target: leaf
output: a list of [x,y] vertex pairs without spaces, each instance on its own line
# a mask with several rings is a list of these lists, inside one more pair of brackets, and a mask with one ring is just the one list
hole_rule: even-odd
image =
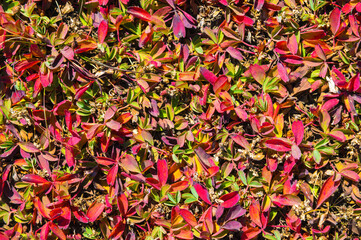
[[108,32],[108,24],[106,20],[104,20],[99,24],[98,31],[98,36],[99,42],[101,45],[104,41]]
[[184,24],[181,19],[177,12],[176,11],[173,17],[173,21],[172,23],[174,34],[177,38],[180,38],[185,37],[186,33],[185,27]]
[[210,200],[209,194],[207,189],[202,185],[198,183],[194,183],[194,187],[197,193],[202,200],[210,205],[212,204]]
[[69,60],[74,60],[74,51],[71,47],[67,46],[66,46],[61,50],[61,54],[66,58]]
[[193,227],[195,227],[197,225],[197,221],[193,214],[189,211],[185,209],[181,209],[180,208],[179,213],[187,223]]
[[236,191],[229,193],[222,196],[219,198],[224,201],[221,204],[222,207],[226,208],[230,208],[234,207],[239,201],[240,199],[240,197],[237,191]]
[[289,77],[286,69],[284,65],[280,62],[278,64],[277,62],[277,67],[278,73],[281,79],[285,82],[289,82]]
[[151,20],[151,16],[148,12],[143,9],[139,7],[135,7],[135,6],[133,7],[128,7],[127,12],[144,21],[150,22]]
[[255,8],[257,11],[261,10],[264,4],[264,0],[256,0],[255,3]]
[[213,85],[214,85],[217,80],[217,77],[212,73],[214,72],[212,72],[207,69],[203,67],[201,67],[200,70],[200,72],[205,79],[210,83]]
[[287,152],[291,150],[291,145],[288,141],[287,139],[279,138],[274,138],[272,139],[266,140],[265,144],[266,146],[267,147],[273,150],[283,152]]
[[157,165],[157,172],[159,181],[161,185],[161,187],[165,185],[167,181],[168,177],[168,170],[167,161],[163,159],[162,160],[158,160]]
[[25,152],[32,153],[36,153],[41,151],[37,148],[36,148],[34,144],[29,142],[22,142],[18,143],[18,144],[22,150],[24,150]]
[[294,135],[295,139],[295,143],[298,145],[300,145],[302,142],[304,135],[304,126],[301,120],[299,120],[292,123],[292,131]]
[[126,154],[126,155],[121,161],[121,165],[126,171],[137,172],[135,173],[140,173],[141,171],[139,168],[139,166],[137,160],[132,156],[128,154]]
[[49,183],[49,181],[48,181],[40,176],[39,176],[35,174],[28,174],[22,177],[22,181],[30,183],[41,184]]
[[292,145],[291,149],[291,153],[293,157],[297,160],[301,158],[302,154],[302,153],[300,149],[297,145]]
[[332,131],[328,134],[328,135],[332,137],[338,141],[343,142],[347,141],[346,140],[346,137],[343,132],[339,131],[334,131],[336,130]]
[[244,137],[239,134],[238,135],[232,136],[232,140],[238,144],[239,145],[246,149],[251,150],[251,147],[249,143]]
[[262,228],[261,215],[261,210],[260,205],[258,201],[253,201],[249,208],[249,212],[251,220],[258,226],[261,228]]
[[89,219],[90,222],[94,222],[103,212],[105,208],[105,205],[103,203],[97,202],[96,201],[92,203],[92,204],[89,208],[86,215]]
[[289,49],[293,55],[296,55],[298,51],[298,44],[297,39],[294,33],[288,40],[288,41],[287,45]]
[[120,212],[123,217],[127,215],[126,214],[128,211],[128,200],[125,194],[123,193],[121,194],[117,197],[117,202],[118,208]]
[[241,227],[242,229],[242,224],[240,222],[236,221],[232,221],[228,222],[222,226],[222,228],[227,230],[234,231],[240,231]]
[[341,175],[348,179],[350,179],[355,182],[359,182],[360,181],[360,177],[355,171],[349,170],[343,170],[339,173],[341,173]]
[[205,213],[205,225],[208,230],[208,233],[212,234],[214,229],[212,215],[212,206],[208,208]]
[[62,240],[66,240],[66,235],[64,233],[55,223],[51,222],[49,223],[51,231]]
[[121,128],[121,124],[119,122],[112,120],[111,120],[107,122],[106,125],[107,127],[115,131],[119,131]]
[[338,188],[341,182],[341,175],[337,173],[335,176],[332,176],[327,179],[323,185],[320,191],[320,193],[318,199],[316,208],[318,208],[335,192]]
[[256,64],[254,65],[252,65],[249,69],[253,78],[259,83],[262,84],[265,79],[266,75],[266,74],[263,68],[260,66]]
[[332,33],[335,35],[339,29],[340,25],[341,16],[341,12],[339,8],[336,8],[331,12],[330,17],[330,24]]
[[229,209],[228,214],[226,216],[225,221],[230,221],[238,218],[244,215],[247,211],[244,209],[238,204],[233,207]]

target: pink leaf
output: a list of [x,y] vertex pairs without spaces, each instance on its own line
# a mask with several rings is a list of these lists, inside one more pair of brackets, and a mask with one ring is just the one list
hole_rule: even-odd
[[315,47],[315,51],[318,57],[324,61],[326,61],[326,56],[322,48],[318,43]]
[[107,177],[107,182],[110,186],[114,186],[115,182],[118,172],[118,166],[116,163],[109,171]]
[[232,136],[232,140],[238,144],[239,145],[246,149],[251,150],[251,147],[249,143],[244,137],[239,134],[238,135]]
[[255,8],[257,11],[261,10],[264,4],[264,0],[256,0],[255,3]]
[[115,131],[119,131],[121,128],[121,124],[119,122],[112,120],[111,120],[107,122],[106,125],[107,127]]
[[263,68],[260,66],[256,64],[250,67],[250,71],[252,76],[257,82],[262,83],[263,83],[264,80],[266,76],[266,74]]
[[343,132],[339,131],[332,131],[329,133],[329,137],[330,136],[337,140],[337,141],[344,142],[346,141],[346,137]]
[[212,206],[208,208],[205,213],[205,225],[208,230],[209,233],[212,234],[214,229],[212,215]]
[[302,154],[301,150],[300,149],[297,145],[292,145],[291,150],[291,155],[297,160],[301,158]]
[[173,19],[173,23],[172,21],[173,29],[174,33],[177,38],[185,37],[186,33],[185,27],[184,24],[181,19],[177,12],[174,16]]
[[127,12],[142,20],[149,22],[151,21],[151,16],[148,12],[143,9],[139,7],[128,7],[128,8]]
[[234,58],[240,61],[243,60],[243,57],[240,51],[230,46],[231,47],[228,47],[226,51]]
[[351,170],[343,170],[339,173],[341,173],[341,175],[347,178],[353,180],[351,181],[359,182],[360,180],[360,179],[359,175],[355,172]]
[[298,145],[301,144],[302,141],[304,136],[304,126],[302,122],[302,121],[299,120],[292,123],[292,131],[294,135],[295,139],[295,143]]
[[224,195],[219,198],[224,201],[223,202],[222,204],[221,202],[221,206],[225,208],[230,208],[234,206],[239,202],[240,198],[240,197],[237,191],[235,191]]
[[157,172],[159,181],[162,187],[163,186],[166,184],[168,177],[168,170],[167,161],[163,159],[162,160],[158,160],[157,165]]
[[318,199],[316,208],[319,208],[337,189],[341,182],[341,176],[338,174],[335,175],[337,176],[332,176],[326,180],[321,189],[320,192]]
[[34,144],[29,142],[22,142],[18,143],[18,144],[22,150],[24,150],[25,152],[32,153],[36,153],[41,151],[37,148],[36,148]]
[[61,50],[61,54],[66,58],[69,60],[74,60],[74,51],[71,47],[67,46],[66,46]]
[[282,152],[286,152],[291,150],[291,145],[287,140],[280,138],[275,138],[267,140],[266,139],[265,146],[273,150]]
[[104,41],[108,32],[108,24],[106,20],[104,20],[99,24],[98,31],[98,35],[99,43],[101,43],[101,45]]
[[281,79],[285,82],[289,82],[289,77],[286,69],[284,65],[280,62],[278,64],[277,62],[277,67],[278,73]]
[[128,171],[139,173],[141,172],[139,168],[139,166],[137,160],[132,156],[127,154],[121,161],[123,163],[121,164],[124,169]]
[[205,187],[198,183],[194,183],[194,187],[197,193],[202,200],[210,205],[212,204],[210,200],[209,194],[206,188]]
[[341,15],[341,11],[337,8],[336,8],[331,12],[330,17],[330,24],[332,33],[335,35],[339,29],[340,25]]

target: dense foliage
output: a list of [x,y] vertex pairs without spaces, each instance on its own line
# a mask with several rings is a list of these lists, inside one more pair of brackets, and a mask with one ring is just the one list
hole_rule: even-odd
[[360,123],[361,103],[360,69],[361,65],[361,2],[339,0],[165,0],[3,0],[0,9],[0,222],[0,239],[181,239],[348,239],[361,235],[360,153],[361,139]]

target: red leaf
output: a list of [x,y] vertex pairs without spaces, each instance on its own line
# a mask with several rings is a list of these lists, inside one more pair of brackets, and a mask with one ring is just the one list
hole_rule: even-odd
[[47,180],[37,175],[33,174],[28,174],[22,177],[22,181],[30,183],[41,184],[50,183]]
[[335,192],[340,184],[341,180],[341,176],[338,174],[335,175],[337,176],[332,176],[326,180],[321,189],[320,192],[318,199],[316,208],[318,208]]
[[267,147],[273,150],[282,152],[286,152],[291,150],[291,145],[288,141],[287,139],[277,138],[272,138],[274,139],[270,139],[265,142],[266,147]]
[[302,141],[304,136],[304,126],[301,120],[297,121],[296,121],[292,123],[292,131],[294,135],[295,139],[295,143],[298,145],[301,144]]
[[93,203],[89,208],[86,215],[89,219],[90,222],[94,222],[102,213],[104,211],[105,205],[103,203],[97,202],[93,202]]
[[189,211],[185,209],[181,209],[180,208],[179,213],[186,222],[193,227],[195,227],[197,225],[197,221],[193,214]]
[[116,163],[109,171],[107,177],[107,182],[110,186],[114,186],[118,171],[118,166]]
[[214,229],[212,215],[212,206],[208,208],[205,213],[205,225],[208,230],[208,233],[212,234]]
[[188,188],[189,184],[189,182],[187,181],[182,181],[174,183],[171,186],[171,192],[183,191],[184,190]]
[[293,55],[296,55],[298,51],[298,44],[297,39],[294,33],[288,40],[288,41],[287,45],[289,49]]
[[232,136],[232,140],[238,144],[239,145],[246,149],[251,150],[251,147],[247,140],[242,136],[239,133],[238,135]]
[[98,157],[95,159],[97,163],[103,165],[107,166],[112,165],[116,163],[116,160],[110,159],[111,158],[102,157]]
[[101,45],[104,41],[108,32],[108,24],[106,20],[104,20],[99,24],[98,31],[98,35],[99,43],[101,43]]
[[252,76],[257,82],[262,83],[263,83],[264,80],[266,76],[266,74],[263,68],[260,66],[256,64],[250,67],[250,71]]
[[315,47],[315,51],[318,57],[324,61],[328,60],[326,58],[326,56],[322,48],[318,43]]
[[47,222],[41,229],[40,236],[40,240],[46,240],[48,239],[48,235],[50,230],[50,225],[49,227],[50,222]]
[[116,107],[114,106],[110,107],[109,107],[105,113],[104,116],[104,121],[108,121],[109,119],[113,118],[113,117],[117,111]]
[[337,8],[336,8],[331,12],[330,17],[330,24],[332,33],[335,35],[339,29],[340,25],[341,15],[341,11]]
[[62,240],[66,240],[66,236],[62,230],[55,224],[52,222],[49,223],[51,231]]
[[128,202],[127,198],[123,192],[122,194],[117,197],[117,200],[118,208],[122,216],[124,217],[128,211]]
[[249,208],[250,217],[253,222],[258,226],[261,228],[262,228],[261,215],[261,209],[260,205],[258,201],[253,201]]
[[128,13],[129,13],[142,20],[149,22],[151,21],[151,16],[148,12],[143,9],[139,7],[128,7]]
[[280,62],[278,64],[277,62],[277,67],[278,73],[280,77],[284,82],[288,82],[289,81],[289,77],[286,69],[284,65]]
[[125,223],[124,225],[123,221],[119,221],[114,227],[112,231],[108,237],[110,239],[115,240],[119,239],[122,235],[125,229]]
[[219,198],[225,202],[221,203],[221,206],[225,208],[230,208],[236,205],[240,199],[240,197],[237,191],[235,191],[224,195]]
[[212,73],[214,72],[212,72],[207,69],[203,67],[200,68],[200,73],[202,74],[205,79],[213,85],[214,85],[217,80],[217,77]]
[[194,183],[194,187],[197,193],[202,200],[210,205],[212,204],[210,200],[209,194],[206,188],[205,187],[198,183]]
[[168,170],[167,161],[163,159],[162,160],[158,160],[157,165],[157,172],[159,181],[162,187],[163,186],[166,184],[168,177]]

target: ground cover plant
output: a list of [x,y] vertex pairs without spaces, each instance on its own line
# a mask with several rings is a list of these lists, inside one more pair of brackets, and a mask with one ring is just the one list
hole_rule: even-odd
[[361,235],[361,210],[360,175],[361,133],[360,128],[361,98],[360,72],[361,64],[361,5],[358,1],[296,0],[73,0],[3,0],[0,9],[0,239],[265,239],[354,239]]

